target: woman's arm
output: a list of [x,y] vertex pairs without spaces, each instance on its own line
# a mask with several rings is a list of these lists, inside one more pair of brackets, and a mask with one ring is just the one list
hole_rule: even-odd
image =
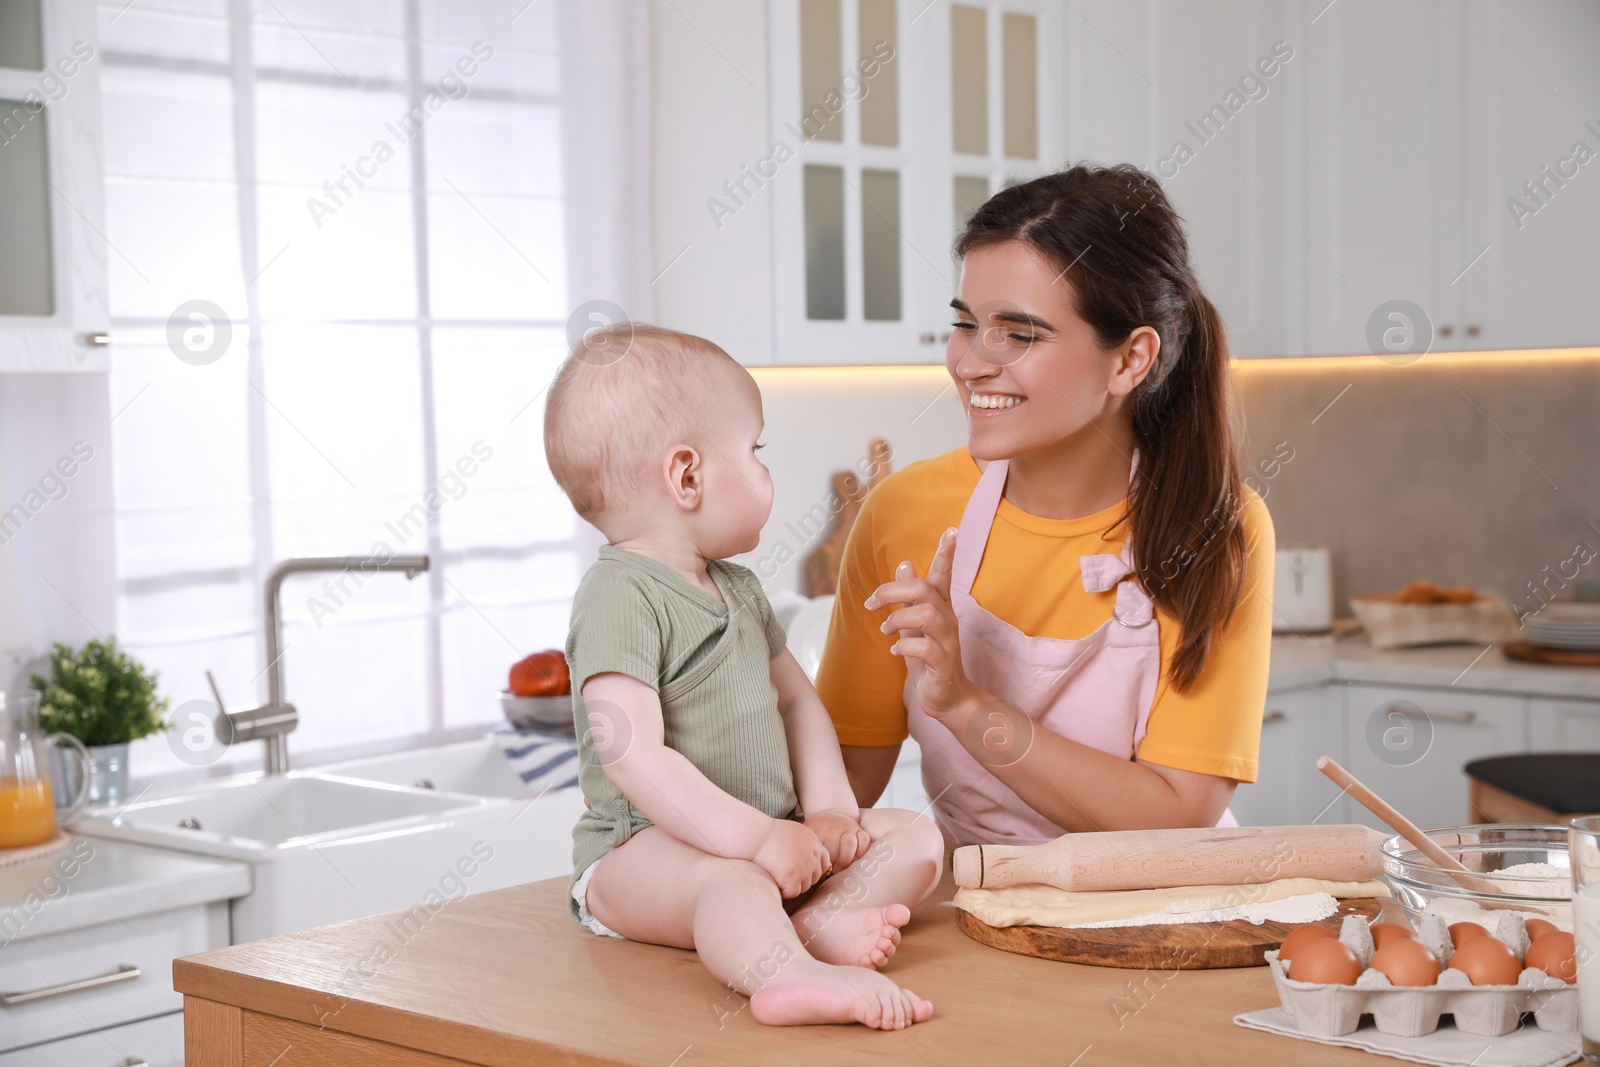
[[906,657],[923,710],[951,731],[974,757],[1039,814],[1072,831],[1086,831],[1216,825],[1238,783],[1233,779],[1120,758],[1041,728],[1017,709],[975,686],[963,671],[956,620],[949,604],[949,581],[957,531],[945,531],[926,579],[917,578],[910,564],[902,564],[895,581],[879,587],[865,603],[869,610],[897,603],[904,605],[889,615],[882,627],[901,634],[892,651]]
[[872,807],[881,797],[891,778],[903,744],[886,746],[867,746],[841,745],[841,752],[847,776],[858,804],[863,808]]
[[1120,758],[1037,726],[1017,709],[977,689],[963,705],[948,712],[942,721],[983,765],[1034,810],[1059,825],[1074,832],[1111,830],[1214,826],[1221,817],[1238,783],[1232,779]]
[[904,661],[888,653],[893,639],[879,630],[881,616],[865,608],[862,602],[881,581],[879,537],[896,538],[878,519],[885,508],[898,522],[907,510],[929,507],[920,491],[908,495],[900,492],[900,483],[893,476],[866,496],[861,511],[848,536],[840,565],[836,598],[815,683],[816,691],[828,711],[840,743],[845,769],[858,806],[866,809],[879,801],[889,781],[907,731],[902,693],[906,677]]

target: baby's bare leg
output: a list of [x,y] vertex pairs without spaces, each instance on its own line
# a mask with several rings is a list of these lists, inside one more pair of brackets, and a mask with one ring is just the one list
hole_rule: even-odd
[[856,1021],[875,1028],[898,1029],[931,1016],[932,1005],[880,975],[818,961],[804,949],[782,907],[779,890],[764,869],[751,862],[711,856],[680,841],[658,827],[648,827],[602,858],[587,888],[587,906],[604,925],[630,939],[696,950],[710,972],[735,990],[751,997],[752,1013],[759,1022],[778,1025]]
[[824,881],[791,919],[807,950],[817,958],[832,963],[874,968],[883,965],[900,943],[900,928],[909,921],[910,911],[936,887],[942,874],[944,842],[936,823],[929,816],[899,809],[863,809],[861,822],[872,838],[872,845],[847,868]]

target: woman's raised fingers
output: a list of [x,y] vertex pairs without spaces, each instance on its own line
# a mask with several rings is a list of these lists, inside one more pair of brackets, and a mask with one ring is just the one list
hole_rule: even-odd
[[902,637],[890,648],[893,654],[921,661],[926,665],[943,674],[941,667],[946,657],[945,649],[937,642],[927,637]]
[[866,599],[864,606],[869,610],[877,610],[892,604],[912,604],[945,599],[934,586],[925,579],[917,578],[910,578],[882,584]]
[[949,528],[941,535],[935,555],[930,565],[928,580],[932,587],[943,597],[948,598],[955,550],[958,532],[957,528]]
[[880,627],[883,633],[902,631],[942,632],[945,628],[947,612],[937,603],[916,603],[896,610],[889,614]]

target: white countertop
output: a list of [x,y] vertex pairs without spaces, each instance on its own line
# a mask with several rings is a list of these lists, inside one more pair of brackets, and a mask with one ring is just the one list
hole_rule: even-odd
[[1384,651],[1374,650],[1362,632],[1345,636],[1274,636],[1268,690],[1279,692],[1331,683],[1406,685],[1553,697],[1600,700],[1600,668],[1568,667],[1524,662],[1506,658],[1497,646],[1443,645]]
[[177,852],[73,835],[68,847],[49,856],[19,864],[0,867],[0,952],[10,942],[188,906],[235,898],[251,892],[252,876],[248,864],[209,859]]

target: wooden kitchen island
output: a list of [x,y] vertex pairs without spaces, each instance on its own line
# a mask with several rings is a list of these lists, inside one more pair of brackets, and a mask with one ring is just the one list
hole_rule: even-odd
[[174,987],[184,995],[187,1067],[304,1067],[308,1065],[427,1067],[628,1064],[674,1067],[702,1064],[835,1066],[859,1064],[1059,1064],[1306,1064],[1321,1067],[1378,1062],[1366,1053],[1247,1030],[1232,1023],[1235,1014],[1277,1004],[1267,968],[1178,972],[1114,970],[1047,961],[986,948],[958,931],[948,870],[943,884],[916,912],[884,974],[934,1003],[933,1019],[893,1033],[857,1026],[765,1027],[753,1021],[743,999],[713,979],[690,952],[593,936],[567,915],[565,878],[470,895],[428,912],[370,917],[212,951],[174,961]]

